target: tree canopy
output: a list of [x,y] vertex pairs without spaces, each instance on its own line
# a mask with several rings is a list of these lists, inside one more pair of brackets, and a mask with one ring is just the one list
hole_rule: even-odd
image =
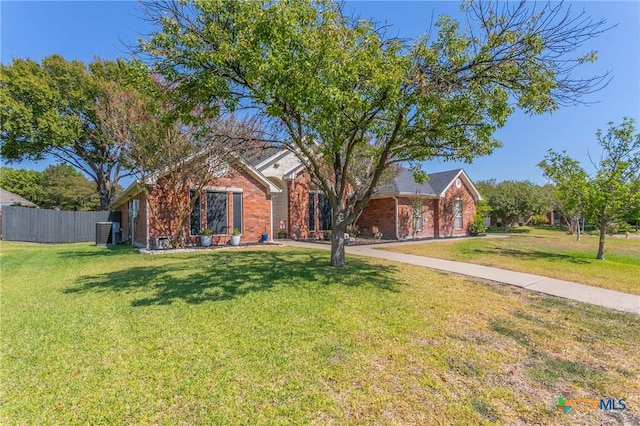
[[102,209],[106,209],[114,198],[119,179],[127,174],[122,163],[120,144],[103,131],[103,124],[96,115],[96,106],[105,96],[105,88],[110,84],[126,84],[129,73],[126,61],[104,61],[97,59],[88,65],[78,61],[67,61],[59,55],[50,55],[40,63],[27,59],[14,59],[10,65],[0,65],[0,154],[8,161],[20,161],[24,159],[39,160],[49,156],[59,162],[69,164],[88,176],[94,181]]
[[600,159],[590,159],[597,173],[590,177],[579,163],[565,154],[560,154],[550,150],[545,159],[540,165],[546,175],[556,186],[559,199],[570,211],[574,210],[579,214],[583,214],[599,229],[600,237],[597,259],[604,259],[605,247],[605,237],[608,227],[618,221],[623,220],[633,213],[640,200],[640,133],[635,133],[635,120],[625,117],[619,125],[610,122],[606,133],[599,129],[595,134],[601,150]]
[[[491,152],[501,143],[493,136],[517,107],[529,113],[551,112],[562,105],[582,102],[582,96],[606,84],[607,76],[583,78],[573,74],[575,67],[595,59],[595,53],[578,53],[584,43],[604,31],[604,21],[594,21],[583,15],[572,15],[561,5],[548,4],[539,10],[527,3],[463,3],[469,23],[461,24],[445,15],[436,22],[434,30],[411,41],[391,36],[389,29],[368,20],[344,15],[338,2],[318,0],[263,1],[222,1],[210,2],[146,2],[148,18],[160,27],[141,47],[161,75],[174,86],[175,105],[187,114],[196,109],[206,116],[237,110],[267,118],[275,143],[296,152],[319,188],[325,193],[333,211],[332,266],[344,265],[344,231],[357,219],[389,165],[437,158],[468,161]],[[425,178],[417,166],[416,177]]]
[[95,190],[95,184],[89,181],[73,167],[67,164],[50,165],[42,172],[24,169],[15,169],[3,166],[0,170],[0,187],[23,197],[43,208],[58,208],[64,210],[100,210],[100,201]]
[[479,191],[487,203],[491,213],[502,219],[505,232],[508,231],[509,226],[518,221],[519,216],[528,216],[547,213],[551,207],[549,198],[546,190],[542,187],[527,181],[504,181],[497,184],[494,179],[490,181],[481,181],[476,184]]

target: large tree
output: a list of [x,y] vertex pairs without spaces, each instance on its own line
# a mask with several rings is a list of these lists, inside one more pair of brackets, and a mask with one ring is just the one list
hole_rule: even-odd
[[[490,154],[500,143],[493,136],[517,107],[528,113],[544,113],[574,102],[607,82],[607,76],[583,78],[572,73],[578,65],[595,59],[595,53],[575,53],[586,41],[604,31],[603,21],[593,21],[581,14],[573,16],[560,4],[548,4],[539,10],[528,3],[464,3],[468,25],[443,16],[429,32],[413,40],[390,36],[391,31],[366,19],[344,16],[340,4],[329,0],[250,1],[149,2],[146,6],[147,17],[161,28],[140,46],[156,66],[156,70],[175,86],[176,103],[186,112],[198,107],[203,113],[216,115],[225,109],[238,109],[268,117],[281,144],[297,154],[320,189],[326,194],[333,213],[331,265],[344,266],[344,236],[346,227],[354,222],[366,205],[387,168],[394,163],[415,162],[435,158],[470,161],[477,156]],[[416,168],[417,177],[425,176]]]
[[102,133],[120,147],[123,161],[146,189],[153,184],[164,194],[162,202],[149,204],[149,213],[160,228],[161,235],[168,235],[172,247],[184,247],[190,216],[205,186],[221,175],[229,176],[241,157],[252,155],[263,146],[262,129],[259,122],[248,119],[238,120],[234,116],[209,119],[199,123],[200,110],[195,109],[184,115],[178,114],[170,99],[174,89],[159,78],[149,79],[149,71],[141,62],[133,61],[129,63],[128,87],[110,81],[103,84],[103,95],[96,107],[96,116],[102,127]]
[[510,225],[518,221],[519,216],[527,216],[547,213],[550,208],[550,201],[546,191],[540,186],[527,181],[504,181],[497,184],[494,180],[488,181],[478,182],[477,187],[490,208],[491,213],[502,219],[504,229],[507,233]]
[[627,218],[639,201],[640,197],[640,133],[635,134],[635,120],[624,117],[622,123],[616,126],[611,121],[605,134],[599,128],[595,135],[602,152],[599,159],[590,159],[596,171],[594,176],[589,176],[579,163],[565,154],[560,154],[550,150],[545,159],[541,164],[546,176],[555,184],[564,203],[571,208],[583,213],[595,224],[599,232],[599,244],[596,259],[604,259],[606,234],[608,227],[619,221]]
[[96,117],[96,103],[105,96],[104,89],[106,81],[115,84],[127,82],[128,66],[123,60],[113,61],[96,60],[88,65],[78,61],[67,61],[59,55],[45,57],[40,63],[27,59],[14,59],[10,65],[0,65],[0,153],[7,161],[20,161],[24,159],[41,160],[46,157],[53,157],[56,161],[73,166],[93,180],[100,199],[100,209],[107,209],[115,195],[119,180],[125,175],[121,161],[121,146],[102,131],[102,125]]

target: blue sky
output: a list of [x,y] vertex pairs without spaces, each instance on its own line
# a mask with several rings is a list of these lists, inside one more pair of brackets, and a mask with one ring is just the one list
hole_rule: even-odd
[[[473,180],[496,179],[530,180],[537,183],[544,183],[544,179],[536,164],[542,160],[547,149],[565,150],[589,169],[588,151],[597,158],[598,151],[594,133],[598,128],[605,129],[610,121],[619,123],[624,115],[640,120],[640,1],[568,2],[575,13],[584,10],[594,18],[605,18],[608,24],[617,26],[598,38],[590,41],[583,50],[598,50],[598,62],[584,66],[585,74],[598,74],[611,70],[613,79],[606,88],[588,97],[587,101],[599,102],[589,106],[564,107],[552,114],[529,116],[518,112],[511,116],[506,126],[495,134],[505,145],[489,156],[476,159],[472,164],[430,162],[425,164],[425,172],[435,172],[463,166]],[[110,59],[129,55],[125,44],[132,43],[152,30],[149,24],[141,19],[142,15],[138,3],[131,1],[101,2],[97,1],[39,2],[1,0],[0,5],[0,59],[3,64],[10,63],[12,58],[30,58],[38,61],[50,54],[59,53],[69,60],[74,59],[89,62],[95,57]],[[391,31],[405,37],[413,37],[426,31],[430,26],[432,18],[442,14],[456,15],[459,10],[459,1],[436,2],[422,1],[401,2],[381,1],[356,1],[346,3],[345,11],[392,25]],[[42,170],[49,162],[36,163],[24,162],[13,166]]]

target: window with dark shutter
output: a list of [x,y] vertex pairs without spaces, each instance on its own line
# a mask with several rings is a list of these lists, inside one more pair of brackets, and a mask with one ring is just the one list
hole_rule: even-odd
[[198,197],[190,214],[190,235],[198,235],[201,230],[201,200],[199,195],[196,191],[192,190],[190,192],[190,201],[192,201],[194,197]]
[[242,215],[243,217],[242,210],[243,207],[242,202],[242,193],[235,192],[237,193],[233,193],[232,206],[233,214],[232,212],[233,218],[233,229],[238,229],[242,234],[243,230]]
[[227,212],[227,192],[206,192],[206,199],[207,229],[211,230],[213,234],[226,234],[228,229]]

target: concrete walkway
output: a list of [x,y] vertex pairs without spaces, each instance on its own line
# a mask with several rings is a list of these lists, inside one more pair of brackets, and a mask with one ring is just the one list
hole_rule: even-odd
[[[386,246],[396,247],[405,244],[414,244],[418,242],[399,243],[381,244],[373,246],[348,246],[346,250],[347,254],[353,254],[388,260],[450,272],[468,276],[480,278],[515,286],[554,296],[636,314],[640,316],[640,296],[595,287],[582,284],[525,273],[510,271],[498,268],[400,253],[376,249]],[[330,246],[326,244],[309,243],[293,241],[287,241],[288,246],[330,250]]]

